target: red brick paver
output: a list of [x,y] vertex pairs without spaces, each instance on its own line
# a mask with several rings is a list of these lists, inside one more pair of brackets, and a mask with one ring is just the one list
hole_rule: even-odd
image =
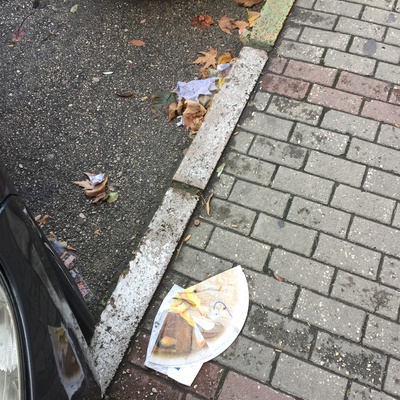
[[272,74],[268,74],[263,77],[260,83],[260,90],[279,94],[300,100],[305,97],[309,86],[309,83],[294,79],[282,76]]
[[389,90],[387,83],[385,82],[347,72],[342,72],[338,81],[335,88],[342,90],[347,91],[367,97],[379,100],[386,100],[388,96]]
[[277,74],[281,74],[283,71],[287,63],[287,59],[286,58],[277,56],[278,57],[271,58],[268,64],[268,71]]
[[362,101],[362,97],[344,92],[334,89],[318,85],[314,85],[308,97],[308,101],[312,103],[329,107],[338,110],[343,111],[348,113],[357,114],[360,108]]
[[332,86],[334,82],[337,71],[336,69],[319,66],[320,65],[311,64],[294,60],[290,60],[284,74],[285,75],[294,78],[296,78],[311,82],[318,83],[327,86]]
[[400,123],[400,107],[395,105],[390,104],[375,100],[370,101],[365,103],[362,110],[361,114],[366,117],[374,119],[391,124],[395,125]]
[[294,400],[294,398],[283,394],[274,390],[271,388],[256,381],[231,371],[226,378],[219,396],[217,400]]
[[154,398],[158,400],[180,400],[183,396],[183,391],[177,385],[171,384],[156,376],[149,374],[148,371],[133,367],[128,368],[124,368],[123,372],[119,374],[119,378],[114,382],[108,391],[108,400],[141,400]]

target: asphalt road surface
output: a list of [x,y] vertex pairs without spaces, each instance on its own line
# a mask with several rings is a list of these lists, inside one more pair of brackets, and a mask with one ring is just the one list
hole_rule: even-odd
[[[48,0],[47,7],[33,9],[31,0],[1,0],[0,5],[0,155],[8,173],[34,215],[50,215],[44,227],[46,234],[52,232],[78,250],[78,268],[98,298],[91,305],[92,312],[99,314],[120,273],[125,269],[161,200],[182,157],[191,140],[184,128],[168,123],[166,112],[153,113],[149,107],[152,94],[175,88],[177,81],[187,81],[198,77],[198,67],[191,64],[200,51],[206,51],[211,46],[223,53],[232,48],[238,54],[241,44],[236,35],[229,36],[218,28],[218,21],[224,14],[242,20],[246,19],[246,10],[232,0],[205,1],[195,0]],[[84,172],[97,173],[102,170],[109,174],[111,188],[121,195],[113,204],[93,204],[72,181],[85,179]],[[211,28],[203,30],[191,25],[193,15],[209,14],[215,22]],[[26,18],[23,26],[24,36],[11,46],[12,34]],[[137,47],[129,42],[134,39],[144,40],[145,46]],[[115,94],[133,91],[133,97],[123,98]],[[75,14],[70,9],[78,4]]]

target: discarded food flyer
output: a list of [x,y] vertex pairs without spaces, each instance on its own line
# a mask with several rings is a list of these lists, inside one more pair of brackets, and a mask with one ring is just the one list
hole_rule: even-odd
[[216,357],[228,348],[234,341],[240,332],[245,322],[247,316],[249,303],[249,294],[246,278],[241,267],[237,266],[186,289],[174,284],[162,303],[155,318],[147,351],[145,365],[157,371],[165,374],[183,384],[190,386],[198,373],[203,363]]

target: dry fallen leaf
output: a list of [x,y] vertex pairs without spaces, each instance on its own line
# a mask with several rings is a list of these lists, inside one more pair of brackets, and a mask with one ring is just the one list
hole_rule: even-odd
[[183,115],[183,124],[186,129],[190,129],[196,132],[200,127],[203,121],[205,115],[207,111],[201,104],[195,101],[191,100],[186,100],[186,106],[185,110],[182,115]]
[[213,193],[211,193],[206,203],[206,211],[208,216],[210,216],[210,203],[213,196]]
[[234,0],[239,4],[240,4],[245,7],[251,7],[262,2],[262,0]]
[[281,277],[276,274],[274,274],[274,277],[280,282],[284,282],[284,278]]
[[168,110],[168,122],[170,122],[178,116],[183,114],[182,113],[184,105],[184,100],[182,99],[177,102],[174,102],[169,105]]
[[224,32],[231,35],[231,30],[235,29],[236,27],[234,18],[230,18],[226,15],[223,15],[219,21],[219,26],[223,32]]
[[141,40],[137,39],[133,39],[135,40],[131,40],[130,43],[135,46],[140,47],[145,45],[145,42]]
[[239,34],[241,34],[245,28],[249,27],[249,23],[245,21],[236,21],[235,23],[235,27],[238,28],[239,32]]
[[228,63],[232,60],[232,56],[230,52],[229,52],[222,54],[218,59],[218,60],[217,64],[219,65]]
[[199,57],[192,63],[195,64],[204,64],[202,68],[201,67],[200,72],[202,72],[211,67],[215,68],[217,63],[216,58],[217,54],[217,50],[211,47],[210,47],[208,52],[204,52],[200,51],[199,53],[204,55]]
[[212,17],[206,14],[201,14],[203,15],[195,15],[192,20],[192,23],[191,21],[192,26],[199,26],[201,30],[204,30],[205,28],[209,28],[213,23]]
[[183,242],[185,242],[189,241],[192,236],[192,234],[190,234],[186,236],[183,240]]
[[101,230],[100,229],[96,229],[93,233],[94,236],[97,236],[101,234]]
[[108,181],[108,176],[106,176],[104,180],[100,183],[94,186],[93,185],[91,189],[84,189],[84,192],[86,196],[91,197],[96,197],[100,194],[106,191],[106,185]]
[[248,9],[248,14],[249,28],[253,28],[256,23],[256,22],[260,15],[260,13],[255,11],[249,11]]

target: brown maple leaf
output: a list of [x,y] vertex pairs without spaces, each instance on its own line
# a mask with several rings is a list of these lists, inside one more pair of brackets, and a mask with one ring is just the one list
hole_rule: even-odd
[[207,111],[201,104],[195,101],[191,100],[186,100],[186,108],[182,115],[183,115],[183,123],[186,129],[190,129],[196,131],[200,128],[202,122]]
[[193,25],[191,26],[199,26],[201,30],[204,30],[205,28],[209,28],[213,23],[211,16],[204,14],[200,15],[195,15],[192,20],[191,24]]
[[262,0],[235,0],[235,1],[243,6],[248,8],[253,6],[262,2]]
[[216,62],[217,64],[216,58],[217,54],[217,50],[211,47],[210,47],[208,52],[204,52],[200,51],[199,53],[204,55],[199,57],[192,63],[195,64],[204,64],[202,68],[201,67],[200,72],[204,72],[206,70],[210,67],[216,68]]
[[232,34],[230,30],[234,29],[237,27],[235,25],[234,18],[230,18],[226,15],[223,15],[219,21],[219,26],[222,31],[226,33],[231,35]]
[[247,28],[248,26],[249,28],[249,23],[245,21],[236,21],[235,23],[235,27],[238,28],[239,32],[239,34],[243,32],[243,30]]

